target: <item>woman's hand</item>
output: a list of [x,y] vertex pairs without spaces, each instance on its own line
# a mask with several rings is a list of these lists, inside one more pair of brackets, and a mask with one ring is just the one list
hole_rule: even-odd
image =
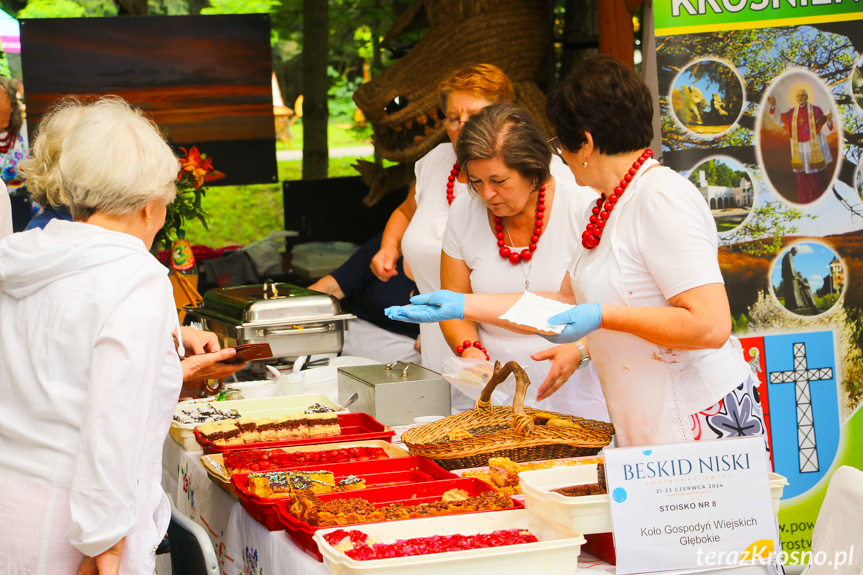
[[209,352],[215,352],[221,350],[217,335],[212,332],[199,330],[188,326],[182,326],[180,328],[184,346],[188,355],[196,355]]
[[464,294],[445,290],[438,290],[424,294],[420,294],[409,299],[412,305],[404,306],[392,306],[385,309],[385,313],[389,319],[415,323],[431,323],[457,319],[464,319]]
[[77,575],[119,575],[120,562],[125,538],[123,538],[106,551],[94,557],[85,556],[81,563]]
[[589,303],[575,306],[565,312],[552,316],[547,320],[550,325],[566,325],[561,335],[540,335],[549,341],[559,344],[576,342],[601,327],[601,305],[597,303]]
[[233,348],[228,348],[217,352],[192,355],[187,357],[180,362],[183,369],[183,378],[184,382],[195,380],[218,379],[223,379],[242,369],[246,363],[228,364],[224,362],[235,355],[237,351]]
[[466,348],[460,357],[465,359],[470,358],[483,360],[486,361],[486,353],[475,347],[471,346],[470,348]]
[[371,268],[375,276],[380,280],[385,282],[397,274],[396,263],[399,257],[398,249],[388,246],[382,246],[380,250],[373,257],[371,261]]
[[576,342],[552,347],[546,350],[532,354],[531,358],[536,361],[551,360],[552,364],[547,377],[538,389],[537,400],[542,400],[548,398],[567,382],[577,368],[582,356]]

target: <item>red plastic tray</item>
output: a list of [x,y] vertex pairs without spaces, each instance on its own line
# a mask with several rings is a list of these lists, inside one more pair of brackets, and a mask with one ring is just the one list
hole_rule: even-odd
[[[394,503],[414,505],[439,500],[445,492],[451,489],[461,489],[467,491],[472,497],[494,489],[490,486],[477,478],[461,478],[456,479],[380,488],[375,488],[358,491],[323,494],[317,495],[323,501],[340,498],[350,498],[360,496],[379,508]],[[333,527],[314,527],[293,517],[288,511],[289,501],[280,501],[275,504],[276,515],[289,536],[304,552],[322,562],[322,556],[313,537],[317,530]],[[513,508],[523,508],[523,504],[513,499]],[[488,512],[486,511],[472,511],[464,514]],[[356,524],[347,524],[339,527],[346,528]]]
[[613,537],[612,533],[597,533],[584,535],[586,542],[581,548],[582,552],[589,554],[611,565],[616,565],[616,554]]
[[[407,452],[385,441],[379,440],[372,440],[361,442],[352,442],[266,449],[250,449],[221,454],[210,454],[214,458],[221,457],[226,470],[232,467],[227,460],[234,459],[247,460],[239,462],[247,465],[248,471],[268,472],[289,469],[296,467],[309,466],[393,458],[410,457]],[[332,451],[345,450],[349,451],[354,449],[379,451],[383,453],[383,457],[369,457],[359,456],[353,459],[347,458],[342,460],[326,461],[290,461],[294,459],[311,458],[312,454],[324,454]],[[248,461],[250,458],[255,459],[255,463]],[[234,473],[242,472],[235,469]],[[254,468],[256,462],[258,469]]]
[[232,445],[217,445],[203,438],[196,426],[194,433],[196,440],[203,448],[205,453],[219,453],[236,450],[294,446],[303,445],[341,442],[380,439],[390,443],[395,433],[393,429],[379,422],[369,415],[364,413],[337,414],[342,433],[336,436],[299,439],[280,441]]
[[[444,469],[429,459],[422,457],[406,457],[402,458],[385,459],[301,466],[296,466],[267,472],[295,470],[315,471],[320,470],[332,471],[336,481],[353,474],[366,480],[366,489],[432,481],[458,479],[457,475]],[[283,497],[273,498],[264,498],[248,491],[248,472],[233,474],[231,480],[238,494],[264,504],[274,504],[284,499]],[[356,490],[351,493],[363,492]]]
[[[337,480],[351,474],[363,477],[376,484],[387,483],[418,483],[432,481],[458,479],[457,475],[445,470],[425,457],[410,457],[387,459],[293,467],[292,470],[332,470]],[[264,498],[248,492],[248,472],[232,474],[231,482],[243,506],[251,516],[271,531],[283,530],[284,524],[276,517],[275,505],[287,498]],[[347,492],[359,496],[377,487],[371,487],[366,489]]]

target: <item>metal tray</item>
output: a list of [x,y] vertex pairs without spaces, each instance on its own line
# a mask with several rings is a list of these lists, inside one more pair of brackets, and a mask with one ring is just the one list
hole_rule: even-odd
[[342,313],[338,299],[333,296],[285,283],[268,283],[254,285],[211,289],[204,294],[202,306],[196,307],[183,307],[188,314],[201,322],[204,329],[216,333],[223,348],[252,343],[270,343],[275,358],[326,353],[338,353],[342,349],[347,321],[356,317],[352,314]]

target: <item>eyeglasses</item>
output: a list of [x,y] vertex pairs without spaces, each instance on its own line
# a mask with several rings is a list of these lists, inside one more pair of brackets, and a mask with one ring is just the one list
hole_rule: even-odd
[[562,148],[559,141],[556,136],[547,140],[547,143],[553,154],[554,154],[562,158]]
[[458,131],[461,127],[467,120],[462,120],[458,118],[445,118],[442,123],[446,130],[453,131]]

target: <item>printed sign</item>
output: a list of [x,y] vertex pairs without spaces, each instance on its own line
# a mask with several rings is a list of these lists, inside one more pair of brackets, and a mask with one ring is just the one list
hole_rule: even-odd
[[652,446],[648,449],[636,447],[605,450],[605,462],[615,541],[618,575],[624,574],[736,564],[751,559],[769,560],[778,548],[778,531],[770,492],[769,463],[763,437],[746,437],[717,441],[706,441]]

